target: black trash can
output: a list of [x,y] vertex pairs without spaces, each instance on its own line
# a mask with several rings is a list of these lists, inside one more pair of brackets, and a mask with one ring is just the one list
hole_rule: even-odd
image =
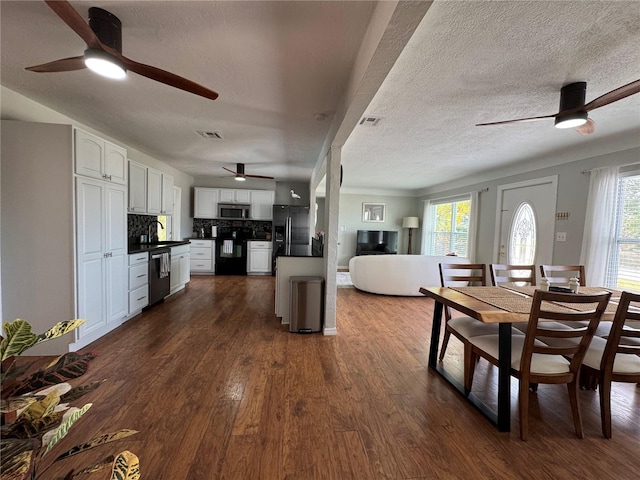
[[289,278],[290,286],[290,321],[289,328],[290,332],[301,333],[321,332],[322,324],[324,305],[324,278],[316,276],[293,276]]

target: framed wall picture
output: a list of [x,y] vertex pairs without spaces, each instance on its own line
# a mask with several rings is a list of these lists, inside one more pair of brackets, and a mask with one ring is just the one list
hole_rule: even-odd
[[362,218],[362,222],[377,222],[381,223],[385,221],[385,203],[363,203]]

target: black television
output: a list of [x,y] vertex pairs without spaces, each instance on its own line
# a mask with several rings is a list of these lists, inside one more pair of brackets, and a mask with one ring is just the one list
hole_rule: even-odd
[[357,234],[356,255],[369,255],[392,254],[397,254],[398,248],[398,231],[357,230]]

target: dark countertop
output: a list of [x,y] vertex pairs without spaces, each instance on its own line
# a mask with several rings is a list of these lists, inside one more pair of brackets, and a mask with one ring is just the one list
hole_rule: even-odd
[[182,245],[186,245],[190,244],[189,238],[181,241],[161,241],[153,243],[143,244],[129,244],[128,249],[128,254],[134,254],[144,252],[152,252],[158,249],[162,248],[173,247]]

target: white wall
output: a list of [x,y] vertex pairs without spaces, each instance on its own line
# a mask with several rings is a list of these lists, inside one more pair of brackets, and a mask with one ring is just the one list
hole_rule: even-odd
[[[72,148],[72,126],[43,123],[29,123],[3,120],[1,131],[2,140],[1,159],[2,181],[0,206],[2,258],[2,320],[8,322],[18,317],[27,320],[32,326],[35,333],[42,333],[58,322],[73,319],[75,314]],[[28,354],[32,355],[65,353],[72,338],[72,333],[30,349]]]
[[495,261],[493,254],[496,219],[497,195],[497,186],[554,175],[558,175],[558,194],[556,212],[570,212],[569,220],[556,221],[556,231],[567,232],[567,242],[554,242],[553,264],[579,264],[583,234],[590,176],[582,171],[593,168],[611,165],[621,166],[640,162],[640,147],[622,151],[519,174],[495,179],[450,190],[445,190],[420,197],[420,201],[428,199],[444,197],[488,188],[488,191],[480,193],[479,200],[476,260],[481,263],[491,263]]
[[[421,203],[414,197],[365,194],[344,194],[340,195],[339,217],[338,248],[338,267],[343,268],[348,267],[349,260],[355,255],[357,230],[395,230],[399,232],[398,251],[402,254],[407,254],[408,231],[402,228],[402,219],[406,216],[418,216],[422,226],[422,218]],[[385,221],[381,223],[375,222],[362,222],[362,203],[385,203]],[[412,233],[412,253],[420,253],[420,247],[421,229],[415,229]]]
[[[278,205],[287,205],[310,206],[310,189],[309,182],[290,182],[285,181],[276,183],[275,204]],[[302,197],[298,200],[292,198],[290,194],[291,189],[293,191]]]

